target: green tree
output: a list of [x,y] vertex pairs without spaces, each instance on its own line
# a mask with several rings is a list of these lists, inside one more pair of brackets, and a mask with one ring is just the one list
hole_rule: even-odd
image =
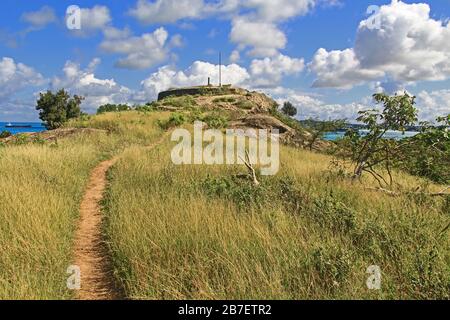
[[[413,144],[415,140],[409,140],[398,142],[397,141],[383,138],[388,130],[396,130],[405,132],[407,126],[413,126],[417,121],[417,110],[414,106],[416,97],[408,95],[405,91],[406,94],[391,96],[381,93],[372,95],[377,104],[383,104],[383,110],[379,111],[375,109],[359,112],[358,121],[364,123],[367,127],[368,133],[362,136],[354,130],[349,130],[346,134],[344,141],[344,149],[346,151],[346,156],[350,158],[354,165],[353,176],[358,179],[365,172],[369,173],[377,180],[381,187],[392,187],[393,181],[391,170],[398,160],[398,155],[404,153],[407,147]],[[390,178],[386,178],[376,170],[380,167],[384,168]]]
[[435,182],[443,184],[450,184],[450,120],[450,115],[436,119],[436,124],[425,123],[421,123],[421,129],[420,133],[408,139],[411,143],[407,145],[404,152],[398,156],[400,161],[399,166],[404,170],[414,175],[425,177]]
[[62,89],[55,93],[48,91],[44,93],[40,93],[40,97],[37,102],[36,110],[38,110],[40,119],[43,121],[48,129],[57,129],[70,119],[80,117],[82,114],[80,107],[83,97],[75,95],[71,97],[68,92]]
[[100,106],[97,110],[97,114],[100,114],[108,112],[118,112],[131,110],[131,109],[128,105],[124,104],[107,104]]
[[284,114],[288,116],[293,117],[297,114],[297,110],[291,102],[288,101],[284,103],[282,108],[281,110]]

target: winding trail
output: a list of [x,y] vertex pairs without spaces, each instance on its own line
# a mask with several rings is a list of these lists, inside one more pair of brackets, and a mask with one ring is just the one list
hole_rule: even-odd
[[[74,264],[80,267],[81,277],[81,288],[77,292],[77,299],[82,300],[119,300],[125,298],[124,292],[120,287],[116,285],[113,273],[112,263],[108,247],[105,241],[105,237],[102,231],[104,219],[100,203],[103,198],[107,183],[107,171],[119,160],[120,156],[116,156],[108,160],[101,162],[91,173],[80,207],[80,221],[75,236],[75,242],[73,250]],[[167,132],[156,142],[143,148],[147,149],[152,149],[161,143],[167,135]]]

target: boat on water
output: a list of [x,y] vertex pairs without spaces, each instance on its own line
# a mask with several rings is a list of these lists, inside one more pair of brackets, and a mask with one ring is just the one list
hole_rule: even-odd
[[32,125],[26,124],[13,124],[9,123],[4,126],[7,128],[32,128]]

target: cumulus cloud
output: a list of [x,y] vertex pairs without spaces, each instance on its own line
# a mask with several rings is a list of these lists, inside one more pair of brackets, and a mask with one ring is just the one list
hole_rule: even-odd
[[56,90],[64,88],[72,94],[80,95],[86,98],[83,104],[83,108],[89,112],[94,112],[98,106],[108,103],[129,103],[134,92],[128,88],[118,84],[114,79],[100,79],[95,76],[95,70],[100,63],[100,59],[94,59],[84,70],[79,64],[69,61],[67,61],[63,69],[62,76],[54,77],[51,82],[51,89]]
[[[167,31],[163,28],[158,28],[152,33],[146,33],[140,36],[131,36],[124,32],[120,32],[116,29],[113,31],[108,31],[104,40],[100,45],[100,48],[107,53],[113,53],[125,55],[125,57],[118,60],[116,64],[117,67],[131,69],[145,69],[156,65],[166,60],[169,53],[169,46],[166,44],[169,36]],[[173,40],[172,45],[181,44],[181,38],[177,35]]]
[[196,0],[159,0],[155,1],[143,0],[138,0],[134,8],[128,13],[144,24],[173,23],[185,19],[202,19],[213,16],[218,16],[232,21],[232,29],[230,35],[230,40],[238,45],[239,50],[250,48],[249,54],[256,57],[274,56],[285,47],[287,41],[285,33],[280,29],[279,24],[289,19],[306,14],[319,3],[336,4],[337,0],[222,0],[218,1]]
[[32,113],[34,100],[30,99],[24,99],[17,95],[20,91],[24,91],[31,87],[36,87],[46,84],[46,79],[41,74],[25,64],[15,62],[14,59],[7,57],[0,58],[0,114],[2,118],[8,121],[8,119],[13,120],[19,118],[24,119],[24,121],[33,119]]
[[267,57],[267,58],[258,60],[258,59],[253,60],[251,64],[250,69],[253,80],[254,85],[259,86],[268,87],[272,87],[281,81],[282,77],[288,75],[294,75],[299,73],[303,70],[304,66],[304,59],[293,58],[280,54],[276,56],[271,58]]
[[247,47],[251,47],[250,55],[259,57],[272,56],[276,55],[280,49],[285,48],[287,41],[285,34],[273,23],[260,21],[253,21],[246,17],[238,17],[232,21],[232,27],[230,35],[230,40],[238,45],[241,50]]
[[8,99],[12,96],[17,92],[27,87],[32,86],[38,86],[44,84],[45,80],[43,76],[32,68],[21,63],[17,63],[11,58],[7,57],[3,57],[0,61],[0,101],[4,101]]
[[304,119],[315,118],[323,120],[342,119],[347,119],[350,121],[354,121],[358,116],[358,112],[374,108],[368,104],[364,99],[361,101],[342,104],[333,104],[327,103],[318,97],[311,94],[302,93],[298,93],[293,90],[281,88],[279,88],[273,92],[273,96],[280,105],[287,101],[291,102],[298,110],[297,119]]
[[73,29],[75,30],[70,30],[73,35],[81,37],[86,37],[91,35],[98,31],[104,31],[111,27],[112,20],[109,8],[106,6],[96,5],[91,8],[81,8],[81,30]]
[[[292,58],[280,54],[273,58],[268,58],[261,60],[254,59],[249,70],[234,63],[222,66],[222,82],[251,89],[262,88],[275,88],[284,75],[292,75],[301,72],[304,66],[303,59]],[[138,100],[154,99],[160,91],[166,90],[173,87],[179,87],[205,85],[209,76],[213,84],[219,83],[218,76],[219,66],[211,63],[200,61],[195,61],[192,65],[185,70],[178,70],[172,66],[165,66],[160,68],[141,83],[142,87]]]
[[[407,4],[397,0],[393,0],[391,4],[382,6],[374,16],[361,22],[357,31],[355,47],[346,50],[329,52],[324,49],[319,49],[310,64],[311,70],[316,73],[317,79],[313,85],[317,87],[339,87],[348,88],[369,81],[386,77],[393,81],[400,83],[411,83],[423,80],[443,80],[450,77],[450,23],[436,20],[430,17],[430,6],[424,3],[414,4]],[[373,21],[379,21],[379,28],[374,28]]]
[[21,20],[29,24],[34,28],[39,29],[43,28],[49,24],[56,22],[58,20],[57,19],[54,11],[52,7],[46,6],[41,7],[38,11],[28,12],[24,13],[21,17]]
[[450,114],[450,90],[448,89],[446,90],[437,90],[429,92],[425,91],[422,91],[417,94],[417,107],[419,111],[419,118],[425,120],[432,122],[439,116],[444,116]]
[[314,0],[280,0],[276,1],[264,0],[248,0],[244,1],[240,1],[242,6],[248,8],[253,9],[257,12],[253,13],[260,19],[267,21],[278,21],[288,19],[299,15],[303,15],[307,13],[315,6],[318,1]]
[[128,13],[139,21],[144,24],[173,23],[181,19],[190,18],[198,18],[204,10],[205,5],[203,0],[158,0],[155,2],[149,2],[145,0],[139,0],[134,8],[130,9]]
[[322,48],[315,53],[312,62],[308,65],[317,76],[317,80],[314,80],[313,87],[325,87],[350,88],[355,85],[364,83],[369,80],[374,80],[384,76],[384,72],[379,70],[367,69],[361,66],[360,62],[357,58],[353,49],[348,49],[341,51],[328,51]]
[[[148,99],[152,99],[156,98],[158,93],[173,87],[179,87],[205,85],[207,82],[208,77],[210,77],[212,83],[218,83],[218,74],[219,66],[206,62],[200,61],[196,61],[188,68],[186,70],[178,71],[173,67],[167,66],[162,67],[141,83],[142,87],[141,95]],[[235,64],[222,66],[222,82],[237,85],[244,85],[250,76],[246,69]],[[144,99],[142,96],[140,99]]]

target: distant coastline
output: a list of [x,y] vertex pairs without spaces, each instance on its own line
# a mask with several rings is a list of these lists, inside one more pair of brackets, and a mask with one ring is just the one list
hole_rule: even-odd
[[[384,137],[388,139],[392,139],[399,140],[406,138],[412,137],[418,134],[420,132],[416,131],[406,131],[403,133],[400,131],[387,131]],[[344,137],[345,133],[345,131],[337,131],[335,132],[327,132],[324,136],[324,140],[331,141],[335,141]],[[365,135],[368,131],[364,129],[360,129],[362,130],[359,130],[360,135]]]

